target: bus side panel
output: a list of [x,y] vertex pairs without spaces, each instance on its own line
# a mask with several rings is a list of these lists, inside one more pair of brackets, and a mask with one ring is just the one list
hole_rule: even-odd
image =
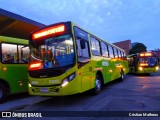
[[109,62],[109,72],[111,75],[109,82],[110,81],[111,81],[115,79],[116,72],[115,69],[115,59],[111,59]]
[[108,62],[110,62],[109,69],[110,74],[111,72],[111,81],[121,77],[121,73],[122,69],[125,75],[126,74],[128,73],[128,62],[125,60],[123,60],[119,58],[116,58],[112,59]]
[[81,78],[82,82],[82,92],[86,91],[95,87],[95,80],[97,72],[97,71],[101,71],[101,72],[103,76],[103,78],[102,79],[106,81],[108,81],[110,77],[110,76],[107,75],[109,74],[104,74],[102,73],[106,73],[102,71],[107,71],[107,69],[105,67],[107,66],[102,66],[102,58],[97,56],[92,56],[92,60],[81,68],[79,69],[79,73],[81,73],[82,77],[81,76],[82,80]]
[[113,62],[114,66],[113,64],[113,69],[114,69],[112,73],[112,80],[114,80],[120,77],[120,73],[121,69],[120,66],[121,64],[118,59],[115,59]]
[[91,88],[90,83],[91,79],[90,81],[90,75],[88,74],[84,75],[83,74],[81,78],[82,82],[82,92],[83,92],[90,89]]
[[111,81],[111,77],[112,73],[110,71],[113,67],[112,68],[113,64],[114,63],[110,62],[110,59],[106,58],[99,57],[97,56],[93,56],[93,59],[91,59],[95,62],[95,66],[93,66],[94,74],[94,78],[91,83],[91,86],[92,88],[95,87],[95,79],[97,72],[97,71],[101,71],[102,75],[102,79],[104,83],[104,84],[110,82]]
[[120,78],[121,76],[121,71],[123,70],[125,76],[128,72],[128,61],[124,60],[123,60],[120,58],[119,58],[115,61],[114,65],[115,63],[115,78],[114,79]]
[[125,76],[128,72],[129,74],[129,65],[127,60],[123,61],[125,60],[122,61],[124,67],[124,71],[123,69]]
[[93,68],[94,70],[95,62],[93,61],[91,61],[85,65],[78,70],[78,72],[81,76],[81,88],[82,92],[86,91],[92,88],[93,88],[93,81],[95,80],[95,76],[94,73],[95,75]]
[[[102,67],[102,58],[97,56],[92,56],[92,63],[91,62],[92,72],[91,72],[91,89],[95,87],[95,79],[96,79],[96,74],[97,74],[97,71],[101,71],[101,73],[104,73],[102,72],[103,71],[103,67]],[[104,77],[102,79],[104,78]],[[103,75],[103,74],[102,75]]]
[[110,68],[110,66],[109,68],[110,64],[109,60],[104,58],[101,62],[100,64],[101,64],[103,69],[102,73],[104,81],[104,84],[109,82],[111,78],[111,73],[109,72]]
[[[10,93],[14,93],[27,91],[27,86],[28,80],[27,69],[28,65],[26,64],[1,64],[1,79],[2,79],[8,82],[9,84],[10,89]],[[19,84],[24,84],[22,85]]]

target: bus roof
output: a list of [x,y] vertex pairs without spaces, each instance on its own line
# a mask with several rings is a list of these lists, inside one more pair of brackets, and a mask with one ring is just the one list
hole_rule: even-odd
[[85,31],[91,35],[95,37],[104,42],[105,42],[110,45],[124,52],[126,51],[121,48],[113,44],[108,42],[108,41],[100,39],[100,38],[95,35],[92,34],[79,26],[75,23],[74,22],[70,22],[74,25],[72,26],[76,26]]
[[24,39],[14,38],[12,37],[0,36],[0,42],[14,43],[21,44],[26,44],[27,45],[28,44],[28,40]]
[[61,22],[49,25],[41,28],[37,30],[32,32],[33,33],[34,33],[41,30],[46,28],[49,27],[54,26],[52,25],[64,24],[68,24],[66,23],[73,25],[71,26],[76,26],[81,29],[93,36],[104,42],[105,42],[110,45],[124,52],[126,51],[117,46],[104,40],[103,40],[96,36],[92,34],[86,30],[82,28],[78,25],[75,23],[71,21],[67,21],[65,22]]

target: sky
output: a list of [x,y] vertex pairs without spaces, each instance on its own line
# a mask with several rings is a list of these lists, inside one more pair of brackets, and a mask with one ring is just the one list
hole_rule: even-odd
[[0,0],[0,8],[4,9],[11,12],[15,13],[33,20],[44,24],[48,25],[59,22],[71,21],[74,22],[86,30],[100,38],[107,41],[111,43],[117,42],[125,40],[131,40],[131,42],[140,42],[144,44],[147,48],[147,50],[152,50],[160,48],[160,0],[21,0],[23,1],[17,0]]

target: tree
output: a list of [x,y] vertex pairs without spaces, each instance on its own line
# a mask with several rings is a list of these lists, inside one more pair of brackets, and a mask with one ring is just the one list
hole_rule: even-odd
[[129,54],[130,56],[130,54],[134,54],[142,52],[146,52],[147,51],[147,47],[142,43],[138,43],[131,48],[133,49],[130,49]]

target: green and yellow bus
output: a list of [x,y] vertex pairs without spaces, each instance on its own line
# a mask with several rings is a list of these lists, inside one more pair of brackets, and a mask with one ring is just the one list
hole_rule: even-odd
[[31,54],[31,61],[28,68],[29,76],[29,82],[28,86],[30,95],[51,96],[58,96],[74,94],[83,92],[92,89],[94,94],[98,94],[101,90],[103,85],[109,82],[118,78],[122,80],[124,79],[124,75],[128,73],[128,62],[125,56],[125,51],[114,45],[102,40],[88,32],[79,27],[72,22],[63,22],[55,24],[43,28],[36,31],[31,34],[30,46],[31,46],[30,50]]
[[28,85],[27,86],[28,80],[28,68],[27,70],[28,64],[28,59],[29,53],[28,40],[14,38],[2,36],[0,36],[0,60],[1,58],[0,63],[0,100],[1,104],[5,99],[8,94],[21,93],[19,92],[27,91]]
[[144,73],[149,75],[151,73],[158,72],[159,68],[158,64],[158,60],[156,56],[153,52],[140,52],[142,53],[133,54],[128,56],[127,58],[129,61],[129,72],[135,74],[139,74]]

